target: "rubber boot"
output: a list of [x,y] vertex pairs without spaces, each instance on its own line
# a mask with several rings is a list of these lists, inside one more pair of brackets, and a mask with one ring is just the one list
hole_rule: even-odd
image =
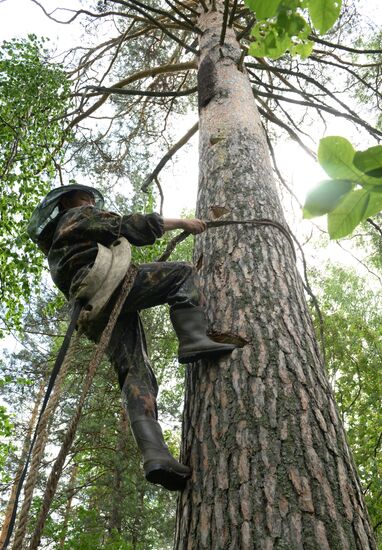
[[212,357],[231,352],[237,347],[232,344],[227,344],[213,341],[206,335],[207,325],[206,318],[203,310],[198,307],[192,307],[188,308],[170,310],[170,317],[179,341],[178,358],[179,363],[190,363],[202,358]]
[[150,483],[159,484],[171,491],[183,490],[187,480],[191,474],[190,468],[179,463],[171,454],[164,440],[162,431],[158,422],[151,417],[139,416],[132,422],[131,427],[134,437],[143,456],[145,477]]

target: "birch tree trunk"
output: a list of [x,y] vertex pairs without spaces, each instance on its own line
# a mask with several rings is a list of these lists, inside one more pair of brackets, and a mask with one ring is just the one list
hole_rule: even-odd
[[[179,550],[214,549],[366,550],[376,548],[360,486],[319,351],[290,242],[278,227],[265,225],[260,227],[230,226],[210,230],[197,238],[195,259],[200,271],[211,332],[222,340],[241,342],[242,347],[215,362],[202,362],[188,367],[184,421],[183,458],[193,471],[192,480],[179,498],[175,548]],[[228,28],[223,47],[219,44],[222,25],[222,6],[217,3],[217,10],[201,14],[198,25],[202,30],[198,85],[200,109],[200,172],[197,217],[213,219],[225,214],[229,220],[268,219],[285,224],[280,203],[276,193],[264,135],[247,77],[239,68],[241,51],[232,31]]]

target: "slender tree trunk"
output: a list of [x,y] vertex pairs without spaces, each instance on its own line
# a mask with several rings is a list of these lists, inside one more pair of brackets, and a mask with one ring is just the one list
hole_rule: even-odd
[[126,419],[123,410],[120,411],[119,422],[118,437],[114,459],[113,470],[113,479],[112,502],[109,526],[110,531],[116,530],[118,533],[122,533],[122,518],[123,520],[122,503],[124,502],[123,485],[123,474],[124,464],[121,458],[124,454],[125,444],[124,435]]
[[[188,367],[184,421],[183,456],[194,472],[188,487],[179,497],[175,548],[179,550],[210,549],[307,550],[376,549],[357,476],[323,366],[290,242],[279,227],[265,225],[260,227],[232,226],[211,230],[197,238],[195,259],[199,267],[211,330],[219,338],[241,342],[244,346],[216,362],[205,362]],[[241,52],[232,31],[228,28],[224,46],[219,45],[222,25],[222,6],[217,4],[218,11],[201,14],[199,25],[202,30],[199,72],[200,132],[200,174],[197,215],[201,218],[211,218],[226,214],[229,219],[270,219],[285,224],[274,184],[263,131],[246,75],[238,68]]]
[[14,507],[19,481],[24,468],[25,462],[31,441],[33,431],[35,427],[40,406],[44,393],[46,381],[44,379],[40,385],[36,398],[29,423],[26,436],[23,445],[21,453],[20,461],[13,483],[9,500],[6,507],[5,516],[0,536],[0,545],[3,545],[7,535]]
[[59,548],[63,548],[65,544],[66,536],[67,538],[67,533],[72,507],[73,498],[75,493],[75,489],[76,481],[78,470],[78,465],[74,463],[71,472],[68,487],[67,495],[67,499],[64,516],[63,526],[62,531],[62,535],[59,542]]

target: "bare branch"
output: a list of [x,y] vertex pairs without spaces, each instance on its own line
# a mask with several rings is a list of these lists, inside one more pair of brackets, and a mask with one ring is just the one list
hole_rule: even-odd
[[195,134],[198,129],[199,125],[197,122],[177,143],[173,145],[160,161],[154,170],[145,180],[141,188],[142,191],[146,192],[150,184],[158,175],[161,170],[165,165],[180,148],[188,142],[191,137]]
[[[119,12],[110,11],[101,13],[94,13],[87,10],[74,10],[66,8],[56,8],[50,13],[46,11],[46,10],[38,0],[30,0],[35,4],[40,7],[40,8],[48,18],[59,24],[69,24],[73,22],[78,16],[83,14],[90,16],[94,18],[102,18],[107,17],[111,15],[115,15],[121,17],[132,17]],[[74,13],[73,17],[72,17],[66,21],[62,21],[57,19],[51,15],[57,11],[64,11]]]
[[[152,77],[158,74],[162,74],[179,72],[184,70],[195,69],[197,68],[196,61],[192,61],[175,64],[168,64],[153,68],[141,70],[113,85],[110,89],[120,89],[134,82],[151,76]],[[93,113],[105,103],[110,94],[111,93],[104,93],[98,101],[93,104],[89,109],[79,115],[68,125],[68,129],[72,128],[81,121]]]
[[262,92],[253,89],[254,97],[261,96],[276,99],[290,103],[314,108],[318,110],[322,110],[331,114],[335,116],[347,119],[365,128],[374,137],[379,140],[382,135],[382,131],[378,130],[379,129],[373,127],[358,117],[359,116],[355,117],[347,113],[343,113],[329,106],[322,104],[316,104],[310,101],[297,100],[275,94]]
[[234,0],[233,5],[230,16],[228,24],[229,27],[231,28],[234,22],[235,18],[235,14],[237,7],[238,0]]
[[98,86],[87,86],[86,89],[95,90],[93,91],[98,93],[91,94],[87,97],[92,97],[101,93],[110,95],[112,94],[133,96],[135,95],[139,96],[156,97],[177,97],[190,95],[197,92],[197,86],[186,90],[170,91],[164,92],[166,91],[141,90],[131,89],[115,89],[106,87]]
[[221,47],[224,43],[227,26],[229,13],[229,0],[224,0],[224,7],[223,20],[221,33],[220,40]]
[[338,49],[346,51],[353,53],[364,54],[382,54],[382,50],[366,49],[362,50],[346,46],[339,44],[334,44],[325,40],[321,39],[314,35],[309,35],[309,39],[317,43],[325,45],[334,49]]
[[198,28],[195,23],[180,10],[168,0],[164,0],[174,11],[180,17],[186,21],[190,28],[191,29],[195,30],[198,34],[202,34],[202,30]]
[[259,97],[257,100],[264,108],[258,107],[260,114],[275,124],[279,126],[285,130],[289,134],[291,138],[299,144],[312,158],[316,159],[315,153],[305,145],[296,133],[285,123],[278,118],[269,108]]
[[[168,24],[162,24],[157,18],[153,17],[146,12],[137,5],[138,4],[137,0],[132,0],[131,3],[124,0],[112,0],[114,3],[121,4],[127,7],[135,10],[146,18],[156,26],[161,29],[163,33],[176,42],[184,47],[188,51],[197,54],[197,50],[192,47],[186,44],[175,35],[168,30]],[[184,25],[176,19],[174,20],[184,28]]]
[[358,115],[351,109],[332,92],[327,88],[321,84],[315,79],[301,72],[297,72],[287,69],[280,68],[271,66],[262,59],[262,63],[250,63],[246,64],[246,66],[264,70],[265,69],[272,71],[272,72],[292,89],[301,95],[305,95],[305,97],[313,94],[305,94],[301,92],[301,90],[296,89],[292,84],[285,79],[281,78],[279,73],[294,76],[297,78],[301,78],[315,86],[322,91],[325,95],[330,97],[342,107],[350,114],[354,117],[358,119]]
[[382,236],[382,228],[370,218],[367,218],[366,221],[376,229],[378,233]]

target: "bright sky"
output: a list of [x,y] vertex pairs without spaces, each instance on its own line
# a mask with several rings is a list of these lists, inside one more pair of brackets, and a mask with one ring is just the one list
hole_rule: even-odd
[[[58,51],[62,51],[75,45],[80,41],[81,29],[79,21],[66,25],[57,24],[47,18],[39,7],[30,0],[0,0],[0,40],[24,36],[29,33],[51,37],[52,44],[58,44]],[[181,155],[185,159],[177,166],[171,166],[163,173],[162,178],[165,183],[165,195],[173,200],[165,199],[165,215],[178,215],[183,208],[192,209],[196,199],[197,173],[197,136]],[[295,188],[298,196],[302,202],[307,190],[324,177],[321,168],[293,142],[286,141],[277,145],[276,154],[283,171],[289,181]],[[63,5],[68,10],[88,7],[86,0],[42,0],[42,4],[51,12]],[[327,130],[326,135],[341,135],[348,136],[353,132],[350,125],[340,120],[331,123]],[[382,21],[382,6],[380,0],[362,0],[374,22]],[[179,129],[179,135],[192,126],[196,118],[196,114],[186,117]],[[54,13],[55,18],[66,21],[72,14],[68,11],[59,10]],[[187,176],[184,175],[186,165]],[[370,144],[366,142],[365,147]]]
[[[57,43],[59,52],[80,43],[81,27],[77,21],[69,25],[60,25],[49,20],[32,0],[0,0],[0,40],[8,39],[16,36],[21,37],[29,33],[33,33],[50,37],[53,44]],[[195,206],[197,181],[197,135],[190,142],[178,156],[180,162],[176,164],[169,163],[168,168],[162,172],[161,179],[165,195],[165,216],[178,216],[183,208],[191,209]],[[279,164],[291,187],[293,187],[302,203],[307,191],[325,176],[318,164],[302,151],[298,145],[290,141],[285,141],[278,144],[275,151]],[[337,119],[332,121],[327,128],[326,135],[343,135],[352,140],[352,136],[356,135],[355,139],[362,139],[362,133],[354,135],[354,127],[345,121]],[[60,6],[64,6],[68,10],[80,7],[89,7],[86,0],[41,0],[47,10],[52,11]],[[373,23],[382,22],[382,5],[381,0],[361,0],[360,4],[365,6]],[[179,123],[179,127],[175,129],[180,136],[193,125],[196,119],[196,113],[188,115]],[[71,13],[60,10],[54,14],[59,20],[70,18]],[[365,148],[373,144],[369,135],[363,144]],[[310,146],[315,149],[313,142]],[[321,136],[315,136],[318,140]]]

